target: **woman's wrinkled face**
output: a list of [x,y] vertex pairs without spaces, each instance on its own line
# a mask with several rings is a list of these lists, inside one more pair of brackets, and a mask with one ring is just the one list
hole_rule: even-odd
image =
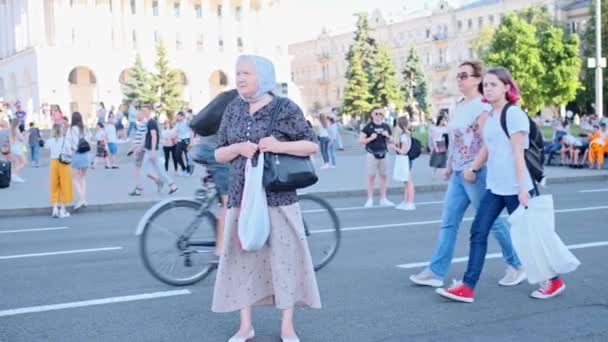
[[237,65],[237,73],[236,75],[237,89],[240,95],[246,98],[254,97],[257,91],[257,78],[255,66],[253,62],[249,60],[241,60]]
[[475,70],[469,65],[463,65],[458,69],[457,78],[457,82],[459,90],[462,94],[468,94],[473,90],[478,88],[479,83],[481,83],[481,79],[479,75],[475,75]]
[[503,83],[496,75],[488,73],[484,76],[483,83],[484,95],[487,100],[491,103],[495,103],[503,99],[506,99],[506,94],[510,87],[510,86]]

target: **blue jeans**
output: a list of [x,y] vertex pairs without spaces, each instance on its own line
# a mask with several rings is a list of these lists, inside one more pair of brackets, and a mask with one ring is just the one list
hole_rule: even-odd
[[332,142],[330,141],[328,145],[328,154],[330,163],[332,166],[336,166],[336,158],[337,144],[338,146],[337,140],[335,140]]
[[470,242],[470,248],[468,265],[462,282],[473,289],[478,281],[482,271],[487,251],[487,243],[489,231],[495,221],[505,207],[510,215],[518,208],[519,204],[518,195],[501,196],[494,194],[487,190],[480,204],[481,210],[477,211],[471,231]]
[[320,148],[324,163],[326,164],[329,163],[329,151],[328,153],[329,138],[327,137],[319,137]]
[[[480,208],[487,211],[480,203],[486,191],[486,176],[487,172],[486,168],[482,168],[478,173],[476,182],[473,184],[469,183],[464,180],[462,171],[454,172],[451,176],[445,196],[442,217],[442,225],[439,234],[437,246],[431,258],[429,269],[436,277],[443,279],[446,275],[452,260],[459,227],[463,219],[465,212],[470,205],[473,205],[479,216]],[[501,248],[503,257],[508,265],[518,268],[522,265],[513,248],[508,225],[504,219],[500,218],[496,215],[487,229],[491,229]]]
[[39,162],[39,156],[40,146],[37,144],[34,144],[30,145],[30,153],[31,161],[36,164],[40,163]]

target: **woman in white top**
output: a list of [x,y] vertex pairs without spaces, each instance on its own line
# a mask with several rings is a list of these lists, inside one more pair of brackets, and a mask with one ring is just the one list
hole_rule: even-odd
[[339,145],[339,129],[337,124],[335,118],[331,117],[328,117],[329,122],[329,126],[327,130],[328,132],[329,143],[328,144],[328,155],[331,169],[336,167],[336,156]]
[[396,120],[400,133],[400,135],[397,144],[389,143],[389,148],[393,150],[397,153],[394,166],[393,179],[404,183],[404,201],[395,208],[395,209],[409,211],[417,209],[414,202],[415,189],[411,174],[412,165],[408,156],[412,143],[411,133],[407,116],[401,116]]
[[328,132],[329,124],[328,117],[324,114],[319,114],[319,131],[318,133],[320,148],[324,164],[321,167],[321,169],[325,169],[330,167],[329,160],[329,130]]
[[56,218],[65,218],[70,216],[66,209],[66,205],[73,201],[73,196],[71,170],[70,164],[60,162],[59,158],[61,153],[71,155],[71,149],[67,140],[64,134],[64,127],[60,124],[55,124],[52,129],[51,138],[45,142],[45,147],[50,150],[50,160],[49,173],[51,202],[53,206],[52,212],[52,216]]
[[10,139],[11,150],[10,151],[12,164],[12,181],[22,183],[26,181],[19,176],[20,171],[25,167],[26,162],[26,158],[24,152],[25,147],[23,134],[19,131],[19,121],[20,120],[16,119],[11,120],[10,131],[9,139]]
[[164,166],[166,171],[168,171],[170,159],[173,159],[174,170],[176,173],[178,169],[177,152],[177,143],[178,137],[176,128],[172,124],[170,120],[166,120],[164,123],[163,129],[161,132],[161,143],[163,147],[164,156],[165,162]]
[[447,127],[447,121],[446,117],[442,113],[438,117],[435,125],[431,126],[430,131],[431,142],[430,150],[431,148],[430,165],[433,169],[433,173],[432,178],[435,179],[438,169],[443,169],[446,167],[447,157],[447,142],[445,138],[447,135],[448,130]]
[[[66,143],[69,147],[73,155],[71,166],[73,170],[74,187],[78,196],[78,201],[73,211],[76,211],[87,206],[86,194],[87,192],[86,175],[91,162],[90,157],[90,151],[91,147],[90,142],[91,139],[89,131],[84,126],[82,115],[78,112],[73,112],[71,119],[71,125],[67,132]],[[88,143],[88,152],[86,144],[84,142]],[[84,146],[78,146],[82,144]]]
[[[526,207],[534,185],[524,158],[524,150],[529,147],[530,122],[526,113],[516,106],[519,99],[519,91],[509,71],[502,67],[489,69],[483,79],[483,89],[485,97],[492,107],[490,113],[481,120],[483,146],[476,159],[464,173],[465,180],[473,183],[476,179],[476,175],[485,163],[487,167],[487,190],[480,204],[471,228],[470,249],[467,269],[462,282],[456,282],[449,289],[438,289],[436,293],[453,300],[471,303],[474,299],[474,289],[481,274],[486,256],[488,235],[494,222],[505,208],[511,215],[520,205]],[[542,287],[530,295],[535,298],[542,299],[554,297],[566,289],[563,281],[559,276],[546,281]],[[501,125],[501,116],[505,106],[508,106],[506,112],[506,134]]]

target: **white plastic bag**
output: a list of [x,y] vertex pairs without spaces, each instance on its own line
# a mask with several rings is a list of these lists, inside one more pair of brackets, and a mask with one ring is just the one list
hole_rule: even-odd
[[409,162],[409,157],[406,155],[396,155],[394,163],[393,176],[393,180],[400,182],[405,182],[409,180],[410,173]]
[[264,154],[260,152],[258,158],[257,166],[253,167],[250,159],[247,160],[245,170],[245,181],[238,222],[238,237],[242,249],[246,251],[255,251],[261,249],[266,243],[270,234],[270,220],[265,189],[262,184],[264,165]]
[[530,198],[527,209],[520,207],[510,215],[509,220],[511,224],[511,235],[514,248],[521,261],[529,282],[533,284],[542,282],[561,274],[573,271],[580,265],[580,261],[576,258],[564,244],[555,232],[553,199],[551,194]]

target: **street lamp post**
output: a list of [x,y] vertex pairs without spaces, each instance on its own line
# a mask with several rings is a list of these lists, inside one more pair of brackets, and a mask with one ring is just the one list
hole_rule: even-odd
[[596,61],[595,84],[595,92],[596,102],[595,106],[596,114],[600,117],[604,116],[603,109],[603,96],[602,61],[601,31],[601,0],[596,0],[596,7],[595,9],[596,13],[595,17],[596,35],[596,56],[595,63]]

